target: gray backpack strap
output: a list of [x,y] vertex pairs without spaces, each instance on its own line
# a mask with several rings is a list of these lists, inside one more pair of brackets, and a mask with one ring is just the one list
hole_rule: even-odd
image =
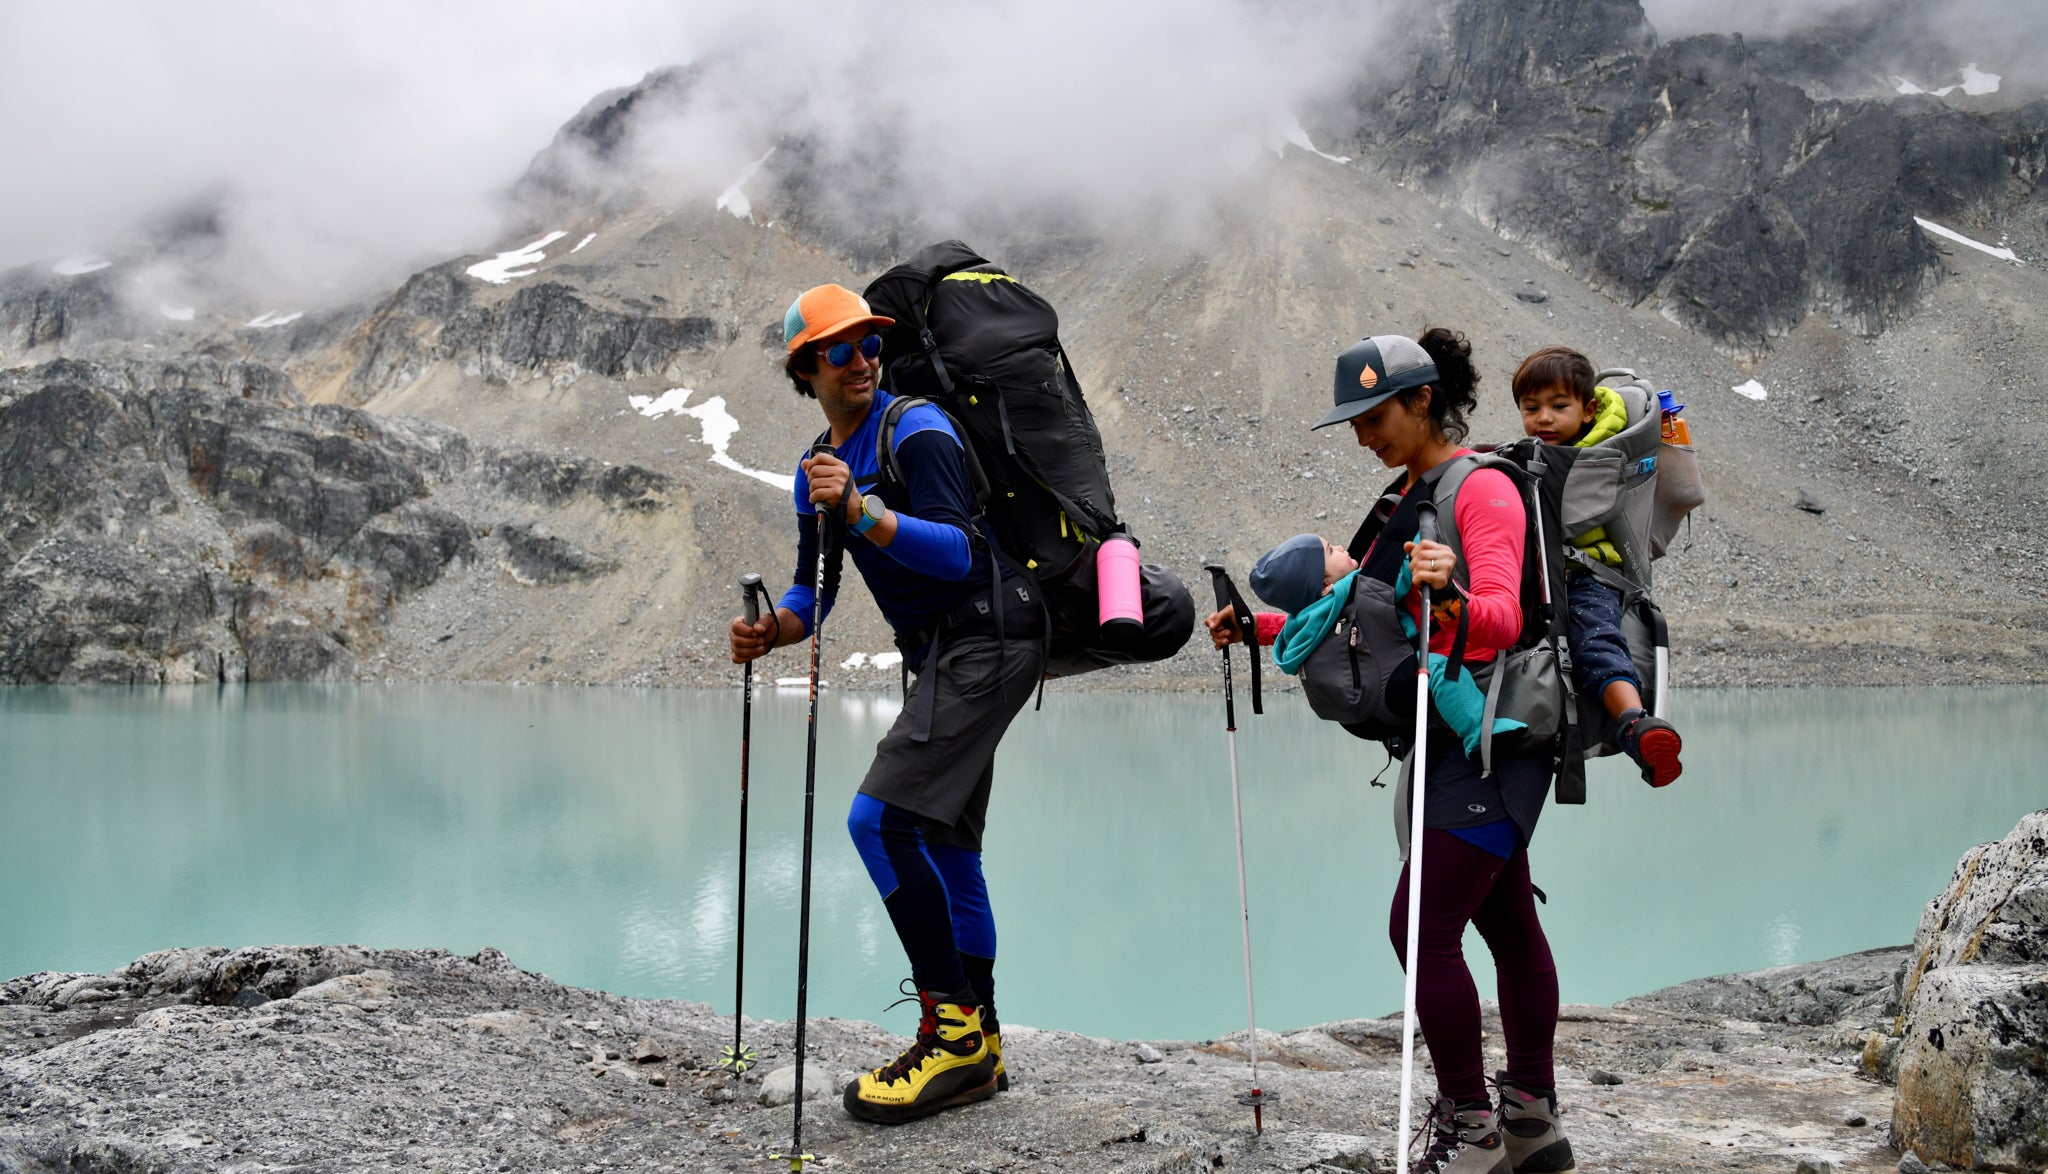
[[1438,541],[1451,548],[1459,563],[1463,563],[1463,553],[1455,513],[1456,496],[1464,480],[1474,470],[1484,465],[1486,458],[1468,454],[1454,457],[1445,462],[1435,481],[1432,496],[1438,507]]
[[[1445,463],[1444,470],[1437,480],[1433,498],[1439,503],[1439,541],[1452,548],[1455,558],[1462,565],[1463,553],[1455,517],[1456,496],[1468,476],[1479,469],[1492,467],[1509,468],[1510,463],[1497,456],[1468,454],[1455,457]],[[1502,649],[1496,655],[1486,688],[1480,738],[1480,754],[1483,776],[1490,776],[1492,771],[1493,729],[1505,675],[1506,650]],[[1454,672],[1461,666],[1454,666],[1449,669]],[[1532,557],[1532,552],[1525,552],[1525,557]]]
[[1508,654],[1503,650],[1497,655],[1486,691],[1481,727],[1480,751],[1481,755],[1482,777],[1490,777],[1492,770],[1493,731],[1504,680],[1507,675],[1505,662]]
[[1620,570],[1588,556],[1575,548],[1567,547],[1564,552],[1565,558],[1585,573],[1621,594],[1624,599],[1649,594],[1643,584],[1633,581]]

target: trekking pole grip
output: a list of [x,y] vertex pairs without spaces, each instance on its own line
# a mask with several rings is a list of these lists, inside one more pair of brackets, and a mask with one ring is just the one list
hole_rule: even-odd
[[1418,542],[1435,542],[1438,537],[1438,527],[1437,508],[1432,501],[1419,502],[1417,507],[1418,523]]
[[750,625],[757,624],[761,613],[760,598],[764,591],[760,574],[749,572],[741,576],[739,583],[746,622]]
[[1229,578],[1226,568],[1220,563],[1204,564],[1211,575],[1218,610],[1230,610],[1232,620],[1248,650],[1250,664],[1253,713],[1263,714],[1263,702],[1259,647],[1256,622],[1249,606]]
[[1211,574],[1216,606],[1217,610],[1232,609],[1231,593],[1226,568],[1220,563],[1205,564],[1204,569]]
[[[822,456],[837,456],[836,449],[832,444],[822,441],[812,445],[807,452],[806,459]],[[843,493],[842,500],[832,503],[834,508],[844,507]],[[821,517],[828,511],[818,510]]]

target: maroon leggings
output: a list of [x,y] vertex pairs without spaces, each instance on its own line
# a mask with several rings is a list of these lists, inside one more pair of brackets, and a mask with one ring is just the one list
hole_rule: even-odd
[[[1504,860],[1441,829],[1427,828],[1423,840],[1423,883],[1417,983],[1418,1023],[1435,1067],[1439,1094],[1460,1102],[1487,1100],[1478,992],[1461,950],[1466,924],[1476,927],[1494,956],[1508,1075],[1521,1084],[1554,1089],[1553,1048],[1559,1009],[1559,989],[1553,956],[1537,916],[1525,849]],[[1404,864],[1390,913],[1390,934],[1395,951],[1405,967],[1409,872]]]

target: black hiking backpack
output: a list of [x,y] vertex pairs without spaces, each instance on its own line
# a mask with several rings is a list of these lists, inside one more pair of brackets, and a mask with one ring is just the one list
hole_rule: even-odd
[[1181,580],[1162,565],[1142,564],[1143,628],[1119,638],[1098,628],[1094,557],[1102,541],[1116,534],[1137,541],[1117,513],[1100,433],[1058,337],[1058,313],[1048,301],[955,239],[923,248],[872,282],[863,293],[874,312],[896,321],[883,333],[884,385],[898,397],[880,423],[877,448],[885,479],[895,479],[894,431],[902,413],[919,401],[932,403],[948,415],[966,447],[979,509],[996,553],[1039,584],[1052,620],[1046,675],[1065,676],[1116,665],[1167,659],[1184,645],[1194,629],[1194,601]]

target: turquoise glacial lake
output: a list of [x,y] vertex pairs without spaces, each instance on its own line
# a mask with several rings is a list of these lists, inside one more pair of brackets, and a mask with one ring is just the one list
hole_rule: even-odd
[[[0,690],[0,974],[110,969],[167,946],[305,943],[504,950],[515,963],[570,984],[733,1009],[740,689],[723,691],[426,686]],[[1694,691],[1678,695],[1673,714],[1687,738],[1683,779],[1655,792],[1614,759],[1593,764],[1590,804],[1547,810],[1531,853],[1567,1001],[1605,1003],[1692,978],[1905,943],[1961,854],[2048,803],[2048,689]],[[1206,1038],[1244,1025],[1229,761],[1220,695],[1107,695],[1054,689],[1016,723],[999,759],[985,863],[1000,928],[999,1001],[1006,1021],[1123,1038]],[[1310,715],[1299,696],[1274,696],[1258,718],[1241,697],[1238,741],[1260,1026],[1279,1029],[1398,1010],[1402,984],[1385,933],[1397,862],[1389,791],[1368,785],[1384,756]],[[889,694],[827,692],[821,709],[810,1012],[878,1020],[908,967],[844,829],[844,815],[872,748],[898,707]],[[793,1015],[806,721],[804,692],[767,690],[755,702],[745,1011],[779,1020]],[[1476,934],[1467,943],[1484,993],[1493,981]]]

